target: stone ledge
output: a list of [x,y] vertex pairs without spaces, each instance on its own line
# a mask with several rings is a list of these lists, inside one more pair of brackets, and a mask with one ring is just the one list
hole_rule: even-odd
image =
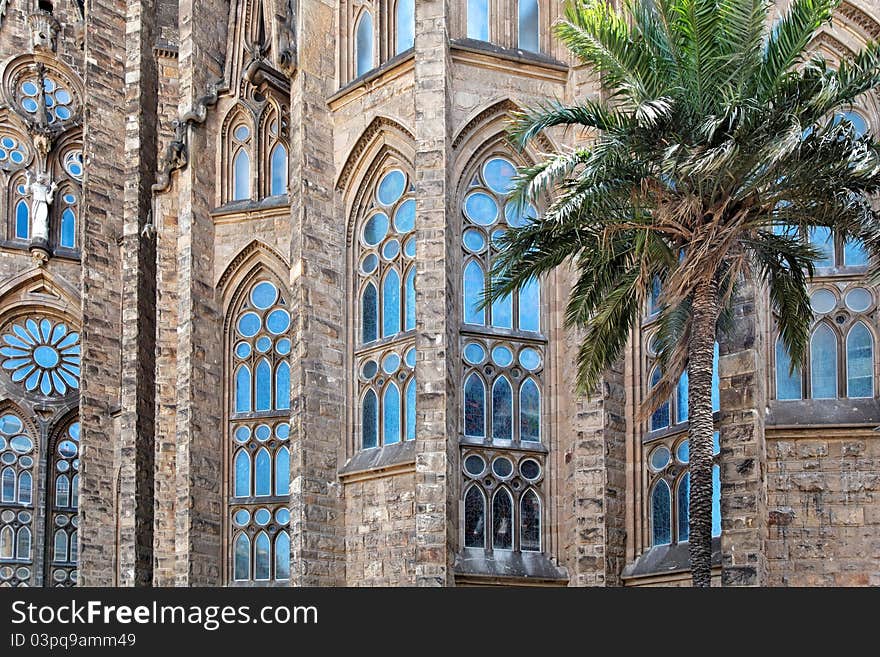
[[836,425],[877,427],[880,423],[880,402],[876,399],[835,399],[823,400],[807,399],[803,400],[780,401],[776,400],[770,401],[765,422],[767,429],[795,428],[799,429],[820,428],[829,428]]
[[570,69],[566,64],[548,55],[520,49],[505,48],[490,42],[467,38],[450,39],[450,46],[454,50],[492,55],[499,58],[513,61],[518,63],[535,65],[566,72]]
[[410,440],[380,447],[361,450],[349,459],[338,472],[339,479],[344,483],[384,477],[415,471],[415,462],[416,452],[415,441]]
[[401,73],[408,69],[403,65],[408,64],[411,68],[414,60],[414,48],[411,48],[395,56],[344,85],[327,99],[327,103],[332,109],[336,109],[339,101],[352,92],[362,87],[368,90],[372,82],[382,77],[399,66],[401,67],[401,71],[395,71],[395,73]]
[[[260,213],[260,218],[264,218],[266,212],[270,211],[270,216],[277,214],[281,215],[290,210],[290,198],[288,194],[265,197],[257,202],[250,199],[230,202],[215,208],[211,212],[212,217],[217,221],[230,218],[245,218],[254,213]],[[271,212],[274,210],[279,212]]]
[[499,584],[508,585],[512,584],[547,585],[566,586],[569,579],[567,572],[553,563],[545,553],[532,552],[495,551],[489,558],[483,548],[465,548],[456,556],[453,568],[457,584],[466,583],[486,585]]
[[[645,552],[624,568],[621,579],[625,581],[637,578],[686,572],[690,571],[689,558],[689,542],[682,542],[677,544],[656,546]],[[712,554],[711,561],[713,568],[721,565],[721,537],[712,537]]]

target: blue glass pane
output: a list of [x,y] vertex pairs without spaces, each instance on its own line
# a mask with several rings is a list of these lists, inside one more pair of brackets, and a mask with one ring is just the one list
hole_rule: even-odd
[[465,424],[465,435],[473,437],[485,437],[485,387],[481,378],[477,374],[472,374],[466,381],[464,392]]
[[677,498],[678,530],[678,542],[688,541],[689,536],[689,474],[686,473],[679,484]]
[[236,372],[235,383],[235,400],[235,412],[247,412],[251,410],[251,378],[249,369],[245,366],[241,366]]
[[868,126],[866,120],[858,113],[850,111],[835,114],[833,125],[837,125],[842,119],[846,119],[852,124],[856,137],[862,137],[868,132]]
[[465,497],[465,547],[473,547],[480,548],[484,547],[485,541],[485,501],[483,496],[478,487],[474,485],[468,491]]
[[477,364],[482,363],[485,358],[486,353],[482,346],[476,343],[469,343],[464,350],[464,357],[467,362],[473,364]]
[[[650,422],[650,430],[656,430],[668,427],[670,422],[670,406],[668,400],[653,412]],[[659,368],[655,368],[652,374],[651,381],[651,387],[655,386],[660,381],[662,374]]]
[[290,474],[290,461],[288,447],[281,447],[276,454],[275,471],[275,494],[279,496],[285,496],[289,494]]
[[290,541],[288,531],[282,531],[277,536],[275,542],[275,580],[285,580],[289,579],[290,571]]
[[3,471],[2,478],[2,493],[0,493],[0,501],[7,502],[15,502],[15,486],[16,480],[15,471],[11,468],[7,468]]
[[532,379],[528,379],[523,384],[520,393],[520,439],[524,441],[540,441],[540,393],[537,385]]
[[467,9],[467,37],[473,39],[485,41],[489,41],[489,0],[468,0]]
[[720,452],[720,431],[713,431],[713,455],[718,455]]
[[540,330],[540,287],[536,279],[532,278],[519,289],[519,326],[520,330],[536,332]]
[[484,165],[483,172],[483,177],[487,185],[491,190],[500,195],[507,195],[512,189],[512,181],[516,171],[512,163],[505,159],[496,157],[491,159]]
[[464,319],[465,323],[483,325],[485,324],[485,309],[480,308],[479,305],[484,291],[485,279],[484,273],[482,267],[475,261],[471,261],[466,267],[464,273]]
[[467,197],[465,201],[465,211],[468,218],[475,223],[482,225],[490,225],[498,218],[498,206],[494,199],[490,196],[482,192],[474,192]]
[[399,254],[400,250],[400,245],[399,240],[393,239],[387,242],[386,242],[382,249],[382,253],[383,257],[387,260],[393,260]]
[[23,199],[17,203],[15,211],[16,223],[16,229],[15,236],[19,239],[29,239],[29,208],[27,204]]
[[69,248],[73,248],[75,245],[75,236],[76,218],[72,209],[68,208],[62,213],[61,222],[61,246]]
[[411,379],[406,388],[406,440],[414,440],[416,433],[416,390],[415,379]]
[[492,303],[492,326],[500,328],[513,328],[513,299],[512,295],[507,295],[497,300]]
[[277,410],[286,410],[290,408],[290,368],[289,363],[285,361],[280,364],[276,371],[276,383],[275,387],[276,393],[276,399],[275,406]]
[[378,339],[378,299],[377,291],[374,285],[370,282],[365,288],[362,294],[361,307],[361,333],[362,343],[368,343]]
[[788,351],[785,347],[781,337],[779,337],[776,342],[775,354],[776,364],[776,373],[777,399],[782,400],[798,400],[802,398],[802,383],[800,367],[795,368],[793,372],[791,370],[791,360]]
[[863,266],[868,264],[869,258],[868,253],[861,241],[853,240],[847,240],[844,244],[844,265],[849,266]]
[[256,375],[255,396],[256,400],[255,407],[255,411],[266,411],[272,408],[271,400],[272,394],[272,379],[271,368],[267,360],[261,360],[256,367]]
[[401,406],[400,393],[396,385],[390,384],[385,390],[383,398],[383,436],[384,444],[392,444],[400,441],[401,437]]
[[648,310],[649,314],[654,314],[660,310],[660,305],[661,283],[659,276],[655,276],[653,279],[652,286],[649,298],[649,305]]
[[247,497],[251,495],[250,474],[250,460],[249,455],[243,448],[236,454],[234,467],[235,477],[234,496],[239,497]]
[[372,18],[370,12],[364,12],[358,23],[356,31],[355,56],[356,62],[356,77],[361,76],[373,68],[373,35]]
[[405,357],[405,362],[410,368],[414,368],[416,364],[416,352],[415,348],[411,348],[406,352]]
[[383,284],[382,301],[383,319],[382,323],[383,329],[382,333],[383,337],[387,337],[392,336],[400,332],[401,328],[400,305],[400,278],[396,271],[392,270],[386,276]]
[[713,357],[712,386],[711,393],[712,409],[714,413],[720,410],[720,389],[719,366],[719,345],[717,342],[714,344]]
[[254,570],[254,580],[268,580],[270,576],[270,542],[268,536],[262,531],[257,537],[255,541]]
[[822,226],[811,228],[809,232],[809,240],[812,246],[818,250],[823,256],[813,262],[816,267],[830,267],[834,266],[834,244],[833,235],[830,228]]
[[406,182],[406,178],[402,171],[396,169],[390,171],[383,176],[377,188],[377,198],[380,203],[387,206],[394,204],[403,194]]
[[250,555],[249,542],[245,534],[239,534],[235,543],[234,566],[234,579],[238,581],[249,580]]
[[496,440],[512,440],[512,390],[510,384],[506,378],[502,376],[495,381],[492,390],[492,437]]
[[[678,383],[676,411],[677,409],[676,422],[681,423],[687,421],[689,416],[689,404],[688,391],[689,379],[687,371],[683,371]],[[715,388],[713,384],[713,400]],[[713,405],[714,408],[714,400]]]
[[411,330],[415,328],[416,324],[416,298],[414,282],[415,276],[415,267],[412,267],[407,275],[406,280],[405,309],[406,307],[405,322],[405,330]]
[[492,358],[495,363],[501,367],[506,367],[513,362],[513,355],[510,348],[500,345],[493,348],[492,353]]
[[689,463],[689,442],[690,441],[686,440],[680,443],[676,451],[677,459],[682,463]]
[[271,157],[271,174],[270,195],[282,195],[287,193],[287,151],[283,144],[278,143],[274,148]]
[[266,320],[266,326],[270,332],[277,335],[287,330],[290,324],[290,317],[288,311],[281,309],[276,309],[269,314]]
[[378,443],[378,400],[374,392],[371,390],[366,393],[362,403],[362,442],[364,448],[376,447]]
[[32,488],[32,478],[30,472],[24,472],[19,476],[18,491],[18,499],[19,503],[27,505],[31,504]]
[[671,540],[670,490],[668,485],[662,478],[655,486],[651,496],[651,511],[652,545],[658,545],[669,544]]
[[233,167],[233,200],[242,200],[249,199],[251,195],[250,190],[250,164],[249,155],[243,147],[235,156]]
[[261,319],[255,312],[247,312],[239,319],[237,327],[239,332],[246,337],[252,337],[258,332],[261,326]]
[[513,525],[512,502],[509,494],[503,488],[495,494],[493,501],[492,510],[493,520],[492,524],[493,534],[493,549],[512,549],[512,531]]
[[832,329],[824,324],[820,324],[814,332],[810,344],[811,372],[811,396],[815,399],[832,399],[837,398],[837,339]]
[[414,43],[415,20],[414,13],[414,8],[415,0],[398,0],[396,14],[397,34],[395,54],[399,54],[413,47]]
[[390,353],[383,359],[382,364],[383,371],[388,374],[392,374],[398,370],[401,361],[399,356],[395,353]]
[[387,234],[389,226],[389,220],[387,215],[381,212],[373,215],[368,219],[364,226],[363,237],[364,242],[370,246],[376,246]]
[[486,247],[486,240],[483,234],[479,229],[469,228],[463,232],[463,242],[466,248],[474,252],[480,252]]
[[537,0],[519,0],[518,7],[518,24],[519,29],[518,36],[518,45],[520,49],[535,52],[539,52],[539,41],[538,37],[539,29],[539,21],[538,4]]
[[255,460],[255,465],[254,469],[255,475],[255,496],[266,496],[271,495],[271,476],[272,472],[271,459],[269,453],[265,448],[261,448],[257,453]]
[[394,216],[394,226],[396,231],[400,233],[406,233],[415,229],[416,203],[414,199],[408,199],[401,204]]
[[846,367],[847,375],[847,396],[851,398],[872,398],[874,394],[874,387],[873,340],[869,330],[862,322],[858,322],[852,327],[847,337]]
[[712,471],[712,536],[721,536],[721,492],[720,469],[718,465],[714,465]]

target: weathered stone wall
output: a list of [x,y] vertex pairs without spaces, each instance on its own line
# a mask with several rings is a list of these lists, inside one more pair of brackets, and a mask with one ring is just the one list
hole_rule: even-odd
[[874,431],[838,429],[805,432],[781,431],[771,433],[767,438],[768,522],[767,557],[769,568],[768,584],[778,586],[880,586],[880,443]]

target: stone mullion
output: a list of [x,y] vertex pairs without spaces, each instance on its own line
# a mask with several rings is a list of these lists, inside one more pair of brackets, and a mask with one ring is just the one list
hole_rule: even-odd
[[119,556],[120,585],[148,585],[152,583],[153,552],[153,510],[155,362],[155,243],[150,236],[140,236],[151,210],[151,186],[156,166],[156,103],[157,77],[156,64],[152,52],[155,29],[155,3],[149,0],[141,2],[128,1],[126,52],[126,103],[125,178],[126,184],[123,202],[123,286],[121,443],[120,539]]
[[346,420],[345,360],[339,346],[345,335],[346,299],[346,255],[344,221],[336,205],[331,164],[334,160],[331,121],[326,100],[336,89],[336,49],[327,47],[326,36],[336,31],[337,3],[321,0],[301,0],[299,7],[297,74],[291,86],[290,157],[291,202],[291,314],[294,320],[291,359],[291,557],[291,586],[344,584],[344,536],[342,502],[336,483],[338,455],[344,444]]
[[415,164],[416,195],[417,275],[416,283],[417,347],[416,528],[416,584],[422,586],[443,586],[453,584],[452,563],[458,539],[458,494],[460,479],[457,468],[458,452],[456,403],[458,396],[458,288],[455,261],[460,251],[456,236],[458,232],[448,219],[451,214],[458,221],[458,213],[450,212],[451,114],[450,104],[452,69],[447,36],[447,21],[455,4],[447,0],[425,0],[416,3],[415,74],[416,151]]
[[731,333],[720,340],[719,376],[720,382],[720,420],[721,516],[722,586],[762,586],[768,582],[768,569],[766,547],[768,527],[765,428],[764,415],[767,404],[767,390],[765,338],[767,334],[767,313],[763,312],[758,299],[762,298],[753,284],[746,284],[734,302],[735,319]]
[[127,3],[123,0],[95,0],[90,3],[85,22],[85,54],[84,97],[89,99],[84,118],[84,160],[88,168],[82,203],[82,320],[81,343],[83,368],[80,385],[81,444],[82,454],[80,533],[80,586],[108,586],[116,583],[116,476],[115,467],[116,437],[114,413],[120,402],[121,264],[118,242],[122,235],[121,200],[124,196],[123,143],[119,136],[124,129],[124,50],[118,46],[125,41]]
[[[215,173],[214,143],[208,139],[204,127],[190,127],[189,131],[188,166],[178,174],[179,226],[177,245],[178,314],[176,408],[176,459],[177,481],[175,584],[185,586],[220,585],[223,581],[223,483],[222,432],[217,431],[223,420],[222,404],[217,404],[217,391],[222,390],[222,314],[217,301],[213,278],[214,228],[211,213],[217,179]],[[221,65],[211,54],[216,44],[226,42],[225,21],[198,20],[198,16],[226,15],[227,5],[219,0],[182,0],[179,6],[180,43],[180,112],[184,113],[194,108],[211,83],[222,76]]]

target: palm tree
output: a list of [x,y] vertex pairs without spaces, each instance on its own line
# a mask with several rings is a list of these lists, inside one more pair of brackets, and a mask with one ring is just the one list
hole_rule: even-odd
[[536,166],[520,169],[513,195],[521,204],[548,201],[541,219],[506,234],[485,301],[490,302],[561,265],[569,265],[576,276],[567,305],[566,326],[583,329],[578,358],[578,392],[590,394],[607,368],[620,357],[655,282],[660,281],[659,358],[663,377],[641,409],[643,418],[666,399],[684,370],[688,372],[690,413],[690,556],[694,586],[710,585],[713,414],[711,396],[714,342],[724,328],[736,290],[745,280],[766,288],[794,369],[805,358],[812,315],[806,287],[819,253],[805,239],[812,227],[829,227],[844,239],[862,239],[873,257],[880,253],[880,223],[867,198],[880,190],[880,150],[871,136],[859,136],[843,113],[861,95],[880,84],[880,47],[873,43],[834,69],[821,58],[808,56],[807,48],[818,29],[830,20],[839,0],[796,0],[771,24],[768,0],[627,0],[619,13],[605,0],[570,0],[554,31],[574,55],[601,77],[605,97],[568,106],[554,101],[514,116],[510,136],[521,146],[549,127],[568,126],[586,131],[590,145],[550,153]]

